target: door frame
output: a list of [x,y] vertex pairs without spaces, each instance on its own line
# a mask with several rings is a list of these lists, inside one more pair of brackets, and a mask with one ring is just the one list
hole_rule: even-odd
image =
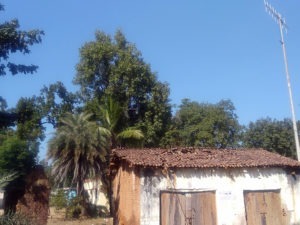
[[248,225],[247,215],[248,217],[247,212],[246,204],[245,200],[246,200],[245,198],[246,194],[251,193],[258,193],[269,192],[273,192],[279,194],[280,200],[280,204],[282,207],[281,196],[281,188],[278,188],[274,189],[258,189],[250,190],[252,189],[243,190],[243,196],[244,204],[245,216],[245,220]]
[[[162,194],[166,193],[179,194],[191,194],[198,193],[209,192],[213,192],[215,195],[216,197],[216,189],[167,189],[163,190],[160,190],[159,199],[159,211],[160,225],[161,225],[162,221],[162,214],[161,216],[162,207],[161,209],[162,203],[162,197],[161,199]],[[217,216],[217,202],[215,197],[216,214],[216,218]]]

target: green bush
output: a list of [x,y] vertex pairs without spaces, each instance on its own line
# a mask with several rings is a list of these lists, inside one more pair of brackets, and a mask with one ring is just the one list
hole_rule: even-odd
[[76,219],[74,218],[78,219],[82,214],[83,209],[82,202],[82,198],[78,197],[75,197],[70,200],[68,205],[66,209],[66,218],[71,219],[69,218]]
[[56,194],[52,194],[50,197],[50,205],[51,207],[55,207],[55,209],[59,210],[67,207],[68,205],[68,201],[67,194],[64,190],[60,189],[61,190],[58,190]]
[[9,214],[2,215],[0,218],[0,225],[36,225],[36,223],[24,215],[17,213],[7,213]]
[[70,197],[70,196],[67,191],[61,189],[56,192],[56,193],[51,195],[50,200],[50,205],[51,207],[55,207],[56,210],[66,209],[66,212],[65,217],[68,219],[77,219],[81,217],[81,216],[85,216],[94,218],[99,217],[105,217],[109,214],[106,208],[100,206],[96,206],[88,202],[88,197],[89,196],[85,195],[85,199],[83,201],[83,197],[78,196],[74,197]]

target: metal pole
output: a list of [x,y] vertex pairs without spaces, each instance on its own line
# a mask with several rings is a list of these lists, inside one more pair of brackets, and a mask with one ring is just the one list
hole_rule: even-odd
[[290,104],[292,115],[293,128],[294,132],[295,142],[297,157],[298,161],[300,161],[300,153],[299,140],[297,126],[295,113],[293,101],[292,90],[290,81],[290,77],[288,67],[286,52],[285,44],[283,34],[283,23],[282,19],[279,19],[279,23],[281,38],[281,43],[283,52],[285,68],[287,82],[288,90],[289,94]]
[[287,83],[289,95],[291,111],[292,113],[292,119],[293,127],[295,142],[297,157],[298,161],[300,161],[300,154],[299,139],[297,127],[296,119],[293,101],[292,91],[288,67],[286,51],[284,39],[283,34],[283,28],[287,28],[284,20],[280,14],[265,0],[264,1],[264,2],[266,9],[270,14],[279,24],[281,39],[281,43],[283,52],[285,68]]

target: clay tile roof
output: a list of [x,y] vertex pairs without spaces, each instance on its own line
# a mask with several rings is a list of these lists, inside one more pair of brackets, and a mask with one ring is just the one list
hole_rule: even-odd
[[256,167],[281,167],[300,168],[300,162],[262,149],[245,149],[233,150],[221,149],[207,149],[185,148],[174,148],[172,149],[115,149],[112,153],[112,162],[124,160],[133,166],[154,167],[184,168],[221,168]]

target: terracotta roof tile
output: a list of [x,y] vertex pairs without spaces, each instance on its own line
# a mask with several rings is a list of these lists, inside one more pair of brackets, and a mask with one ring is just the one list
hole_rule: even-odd
[[114,149],[112,155],[112,161],[125,160],[131,165],[137,166],[150,167],[192,168],[227,168],[250,167],[287,167],[300,168],[300,162],[262,149],[241,149],[235,150],[221,149],[208,149],[186,148],[175,148],[171,149]]

